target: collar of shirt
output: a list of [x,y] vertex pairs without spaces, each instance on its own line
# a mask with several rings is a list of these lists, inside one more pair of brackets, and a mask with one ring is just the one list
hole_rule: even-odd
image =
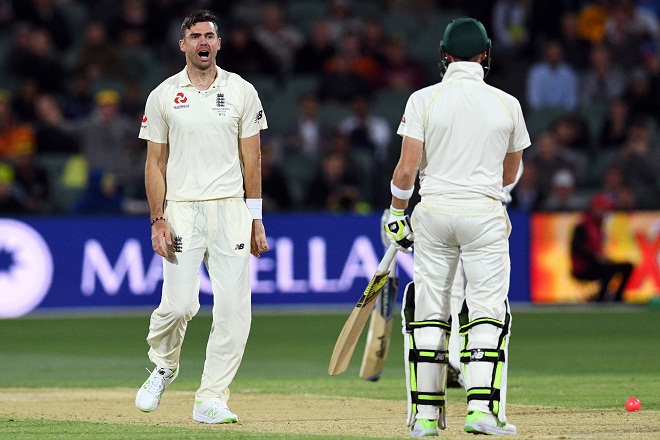
[[[225,86],[227,81],[226,72],[219,67],[215,66],[217,74],[215,80],[209,88],[211,90],[214,86],[219,87]],[[188,75],[187,66],[179,73],[178,84],[179,87],[195,87]]]
[[475,79],[484,80],[484,73],[482,65],[476,62],[456,61],[449,64],[443,79]]

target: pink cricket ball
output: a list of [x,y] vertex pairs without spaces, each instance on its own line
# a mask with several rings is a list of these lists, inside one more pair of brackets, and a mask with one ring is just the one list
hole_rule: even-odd
[[626,402],[626,407],[627,411],[631,412],[635,412],[640,410],[641,408],[641,402],[638,398],[634,397],[630,397]]

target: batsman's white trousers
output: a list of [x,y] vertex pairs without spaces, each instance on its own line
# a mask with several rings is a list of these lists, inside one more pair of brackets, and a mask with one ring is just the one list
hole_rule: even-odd
[[197,202],[167,202],[164,215],[170,226],[174,239],[180,242],[180,252],[176,252],[172,258],[163,259],[163,285],[160,306],[152,313],[147,340],[150,346],[149,357],[158,367],[176,368],[179,363],[180,353],[188,322],[199,310],[200,267],[203,260],[209,274],[214,298],[213,321],[206,351],[206,358],[200,386],[196,394],[196,400],[207,402],[219,401],[226,402],[229,397],[229,387],[241,363],[251,324],[251,292],[249,266],[252,217],[243,199],[232,198]]
[[[438,196],[427,196],[416,206],[411,220],[415,238],[414,274],[415,292],[415,321],[436,320],[447,321],[451,314],[451,293],[455,274],[461,259],[467,281],[466,296],[470,321],[484,317],[505,321],[506,303],[509,286],[510,268],[508,236],[511,228],[506,210],[499,201],[486,198],[475,200],[459,200]],[[478,325],[471,330],[468,348],[496,348],[500,329],[486,325]],[[490,386],[490,375],[492,364],[481,362],[470,364],[465,379],[467,388]],[[437,366],[420,364],[418,374],[418,389],[434,390],[442,377]],[[439,345],[438,330],[433,328],[421,328],[416,341],[420,349],[445,349]],[[436,408],[419,405],[419,418],[432,418]],[[488,401],[472,401],[469,408],[488,412]],[[501,419],[504,415],[504,405],[506,398],[506,377],[501,386]]]

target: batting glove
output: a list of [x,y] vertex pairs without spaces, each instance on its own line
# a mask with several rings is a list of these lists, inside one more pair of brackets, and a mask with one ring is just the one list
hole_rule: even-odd
[[403,211],[398,211],[391,208],[389,222],[385,226],[385,231],[387,234],[390,241],[396,245],[397,249],[405,253],[411,253],[414,242],[414,237],[409,216]]

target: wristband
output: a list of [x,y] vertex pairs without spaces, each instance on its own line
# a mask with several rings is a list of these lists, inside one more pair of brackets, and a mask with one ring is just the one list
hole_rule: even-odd
[[254,220],[258,220],[262,219],[262,198],[247,198],[246,203],[247,207],[251,214]]
[[162,216],[159,216],[157,217],[153,217],[155,218],[151,219],[150,224],[152,227],[157,221],[164,220],[166,219]]
[[405,215],[405,210],[402,210],[395,208],[391,205],[390,208],[389,218],[389,222],[395,222],[401,220]]
[[406,200],[410,199],[413,194],[414,190],[414,186],[408,190],[404,190],[397,187],[392,180],[390,185],[391,187],[391,194],[395,197],[401,200]]

